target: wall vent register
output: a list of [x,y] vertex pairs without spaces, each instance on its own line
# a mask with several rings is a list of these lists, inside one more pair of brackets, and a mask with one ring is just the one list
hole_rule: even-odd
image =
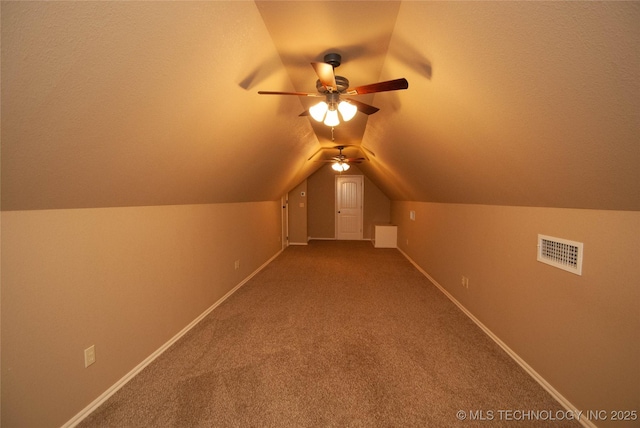
[[582,275],[583,243],[568,240],[544,235],[538,235],[537,254],[537,260],[541,262],[564,270],[578,275]]

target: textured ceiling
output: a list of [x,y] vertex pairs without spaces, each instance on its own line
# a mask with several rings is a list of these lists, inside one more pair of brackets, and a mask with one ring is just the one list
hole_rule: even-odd
[[[640,210],[640,9],[640,2],[216,2],[1,2],[2,210],[19,210],[259,201],[277,199],[323,165],[315,160],[338,153],[317,149],[342,144],[356,145],[347,153],[370,158],[359,167],[392,199],[481,204]],[[309,63],[321,60],[326,52],[340,52],[344,63],[335,71],[357,86],[405,76],[410,89],[357,97],[381,110],[370,116],[359,113],[354,120],[331,129],[298,115],[311,104],[309,98],[257,95],[257,90],[314,91],[316,76]]]

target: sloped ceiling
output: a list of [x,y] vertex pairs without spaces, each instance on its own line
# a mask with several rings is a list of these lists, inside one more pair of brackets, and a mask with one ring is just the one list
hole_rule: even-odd
[[[275,200],[325,164],[315,161],[337,153],[319,148],[349,143],[351,153],[370,158],[359,168],[392,199],[457,203],[640,210],[640,2],[216,2],[1,2],[2,210],[20,210],[236,202]],[[327,52],[341,53],[344,62],[335,72],[348,78],[352,87],[405,76],[409,82],[409,90],[357,97],[381,109],[370,117],[362,114],[332,130],[300,115],[312,101],[302,97],[257,95],[257,90],[314,91],[316,77],[309,63],[321,60]]]

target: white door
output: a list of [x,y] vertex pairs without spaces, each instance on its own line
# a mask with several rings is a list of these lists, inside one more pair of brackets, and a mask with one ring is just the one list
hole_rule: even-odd
[[357,176],[336,176],[336,239],[341,240],[363,240],[363,176]]

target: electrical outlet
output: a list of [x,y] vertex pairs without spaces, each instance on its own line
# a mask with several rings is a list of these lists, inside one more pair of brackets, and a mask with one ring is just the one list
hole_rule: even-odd
[[95,363],[96,359],[95,346],[95,344],[84,350],[85,368],[86,368]]
[[239,269],[240,264],[240,260],[236,260],[234,266],[236,270]]

